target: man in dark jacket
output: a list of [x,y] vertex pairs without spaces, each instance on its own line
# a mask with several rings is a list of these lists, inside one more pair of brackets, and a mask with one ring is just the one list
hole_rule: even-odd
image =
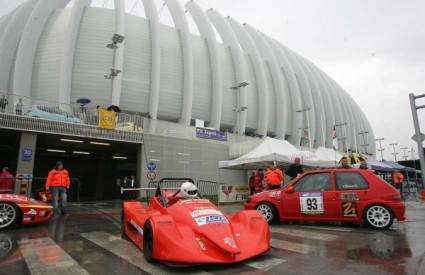
[[301,159],[298,157],[294,159],[294,164],[291,164],[285,172],[286,175],[290,177],[291,181],[292,180],[304,172],[304,169],[302,165],[301,164]]

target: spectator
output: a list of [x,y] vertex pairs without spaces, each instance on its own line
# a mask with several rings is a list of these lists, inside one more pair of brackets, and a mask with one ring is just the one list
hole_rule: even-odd
[[298,176],[304,172],[304,169],[302,165],[301,164],[301,159],[298,157],[297,156],[294,160],[294,164],[291,164],[285,172],[286,175],[290,177],[291,180],[295,179]]
[[23,111],[24,104],[22,100],[22,98],[18,98],[20,99],[16,102],[15,107],[15,113],[18,115],[22,115],[22,111]]
[[366,161],[362,161],[360,164],[359,169],[368,170],[368,166]]
[[3,94],[1,99],[0,100],[0,112],[4,113],[7,105],[8,103],[8,101],[5,95],[6,94]]
[[402,173],[400,173],[398,169],[395,169],[392,175],[393,179],[394,187],[399,190],[400,194],[402,194],[403,190],[403,185],[404,177]]
[[266,177],[266,182],[268,186],[269,190],[277,189],[280,188],[283,178],[283,176],[281,170],[275,166],[273,162],[270,162],[269,165],[269,169],[267,170]]
[[343,157],[341,160],[341,166],[338,167],[338,169],[351,169],[351,166],[348,165],[348,161],[347,157]]
[[263,182],[264,178],[263,169],[260,168],[255,175],[255,185],[256,191],[257,193],[262,192],[263,188]]
[[9,168],[8,167],[4,167],[1,174],[0,175],[0,193],[13,193],[13,179],[14,181],[13,175],[9,172]]
[[50,171],[47,178],[46,185],[46,189],[48,192],[51,188],[52,196],[52,200],[53,212],[54,216],[58,216],[58,195],[60,195],[62,207],[61,208],[61,212],[62,216],[68,216],[69,214],[67,210],[67,191],[70,187],[70,183],[69,174],[67,170],[63,168],[63,163],[59,161],[56,164],[55,168]]
[[249,177],[249,182],[250,194],[252,195],[256,193],[255,178],[256,173],[254,172],[252,172],[250,178]]

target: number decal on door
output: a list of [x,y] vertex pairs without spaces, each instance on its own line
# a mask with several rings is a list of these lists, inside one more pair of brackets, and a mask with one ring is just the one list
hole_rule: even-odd
[[323,194],[321,193],[300,193],[300,203],[301,211],[303,215],[320,215],[324,213],[323,200]]

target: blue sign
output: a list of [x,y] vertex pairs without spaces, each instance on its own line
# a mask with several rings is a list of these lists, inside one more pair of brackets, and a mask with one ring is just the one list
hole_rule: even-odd
[[156,163],[152,162],[149,162],[147,165],[148,170],[150,171],[154,171],[156,168]]
[[32,149],[26,148],[25,147],[22,151],[22,161],[31,161],[32,155]]
[[32,179],[32,175],[31,174],[27,174],[23,177],[27,180],[31,180]]
[[196,137],[201,138],[216,140],[221,141],[227,141],[227,133],[210,129],[205,128],[201,128],[197,127],[196,130]]

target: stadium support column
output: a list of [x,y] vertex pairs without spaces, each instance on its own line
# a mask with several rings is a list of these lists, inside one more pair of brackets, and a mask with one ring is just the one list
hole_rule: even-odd
[[193,95],[193,59],[192,46],[188,23],[185,14],[183,7],[177,0],[164,0],[171,14],[176,28],[179,29],[183,53],[183,69],[184,77],[182,107],[182,113],[179,122],[184,125],[190,125],[192,113]]
[[31,187],[34,162],[36,150],[37,134],[29,132],[22,132],[21,137],[18,155],[17,168],[15,177],[16,177],[14,188],[14,194],[22,194],[28,196],[30,196]]
[[[116,33],[122,36],[125,36],[125,7],[124,0],[115,0],[114,2],[116,14]],[[121,93],[122,85],[122,73],[111,77],[112,84],[111,105],[119,106],[120,104]],[[118,71],[122,72],[124,56],[124,48],[125,46],[123,41],[122,44],[113,51],[115,51],[113,63],[114,64],[113,68]]]
[[151,37],[151,82],[149,96],[149,113],[152,119],[149,121],[149,125],[148,132],[154,134],[156,129],[156,124],[158,112],[159,97],[160,77],[160,63],[161,59],[160,36],[159,20],[158,18],[156,6],[153,0],[142,0],[145,11],[146,18],[149,20],[149,24]]

